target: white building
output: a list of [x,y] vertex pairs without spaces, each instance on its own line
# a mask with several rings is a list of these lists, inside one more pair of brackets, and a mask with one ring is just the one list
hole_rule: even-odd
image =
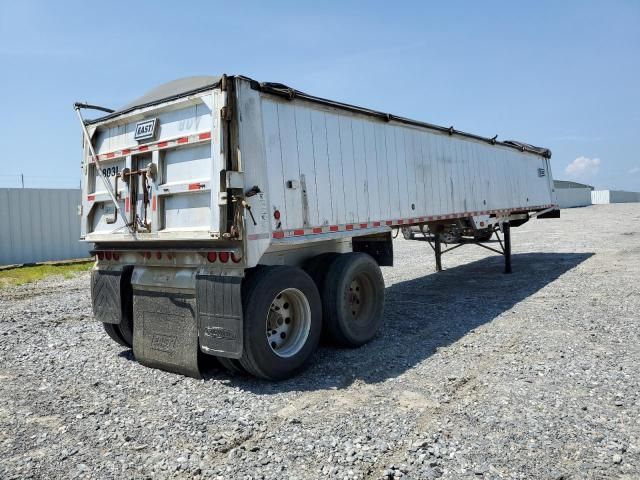
[[554,180],[554,187],[558,204],[560,208],[567,208],[588,206],[592,204],[592,198],[591,194],[594,187],[589,185],[579,183],[570,181],[558,180]]
[[640,202],[640,192],[633,192],[617,190],[595,190],[591,192],[591,200],[593,204],[625,203]]
[[77,212],[81,193],[79,189],[54,189],[2,188],[0,194],[0,265],[30,263],[81,258],[88,257],[91,245],[80,241],[80,218]]

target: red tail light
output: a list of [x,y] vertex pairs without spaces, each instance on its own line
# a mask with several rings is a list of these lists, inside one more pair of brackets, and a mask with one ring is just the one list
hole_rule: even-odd
[[273,215],[276,220],[279,220],[281,218],[281,214],[279,210],[275,210]]
[[156,257],[159,261],[162,257],[162,252],[158,251],[157,253],[156,251]]
[[236,254],[232,252],[231,255],[231,259],[233,263],[239,263],[241,260],[241,256],[237,256]]
[[117,261],[120,259],[120,254],[117,252],[113,252],[113,259]]
[[105,259],[107,260],[111,260],[112,258],[112,252],[110,251],[106,251],[105,254]]
[[102,252],[97,252],[97,256],[98,260],[103,260],[104,258],[104,253]]
[[229,252],[220,252],[218,256],[219,256],[219,260],[223,263],[227,263],[229,259]]
[[217,252],[209,252],[207,255],[207,260],[212,263],[216,262],[217,258]]

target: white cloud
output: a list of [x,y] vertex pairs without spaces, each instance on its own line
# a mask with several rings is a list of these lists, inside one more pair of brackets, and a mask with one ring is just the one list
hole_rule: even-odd
[[582,156],[580,156],[570,163],[565,169],[565,174],[585,178],[595,176],[599,170],[601,162],[599,158],[589,158]]
[[640,167],[633,167],[627,172],[630,174],[635,174],[640,172]]

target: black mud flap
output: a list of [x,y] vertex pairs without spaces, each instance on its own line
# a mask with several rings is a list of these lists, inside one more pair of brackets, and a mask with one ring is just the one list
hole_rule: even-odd
[[122,271],[94,270],[91,273],[91,291],[92,307],[95,318],[100,322],[112,324],[120,324],[122,317],[122,306],[121,291],[123,290],[121,283],[130,279],[125,277]]
[[202,378],[198,365],[198,329],[196,321],[195,309],[196,301],[192,295],[134,289],[134,309],[135,325],[133,341],[134,354],[139,363],[149,367],[161,369],[195,378]]
[[240,358],[242,354],[243,342],[243,333],[241,287],[242,278],[230,276],[198,275],[196,281],[197,315],[201,351],[208,354],[231,358]]
[[557,219],[555,218],[560,218],[560,209],[555,209],[549,211],[545,213],[540,214],[537,218],[542,219],[547,219],[552,218]]

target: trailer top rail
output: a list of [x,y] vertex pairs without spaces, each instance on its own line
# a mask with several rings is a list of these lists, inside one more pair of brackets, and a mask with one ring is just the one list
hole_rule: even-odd
[[[252,89],[290,99],[299,98],[312,102],[377,118],[387,122],[394,121],[409,125],[418,126],[454,136],[458,136],[473,139],[495,145],[501,145],[521,151],[543,156],[545,158],[551,158],[551,150],[547,148],[534,146],[523,142],[512,140],[497,141],[498,135],[490,138],[458,130],[451,126],[447,127],[391,114],[311,95],[281,83],[269,82],[259,82],[251,78],[239,75],[238,77],[250,82]],[[223,75],[221,76],[211,76],[191,77],[175,80],[159,86],[133,102],[110,114],[94,119],[85,121],[86,125],[101,123],[142,108],[151,107],[172,100],[196,94],[210,89],[219,87],[234,77]]]

